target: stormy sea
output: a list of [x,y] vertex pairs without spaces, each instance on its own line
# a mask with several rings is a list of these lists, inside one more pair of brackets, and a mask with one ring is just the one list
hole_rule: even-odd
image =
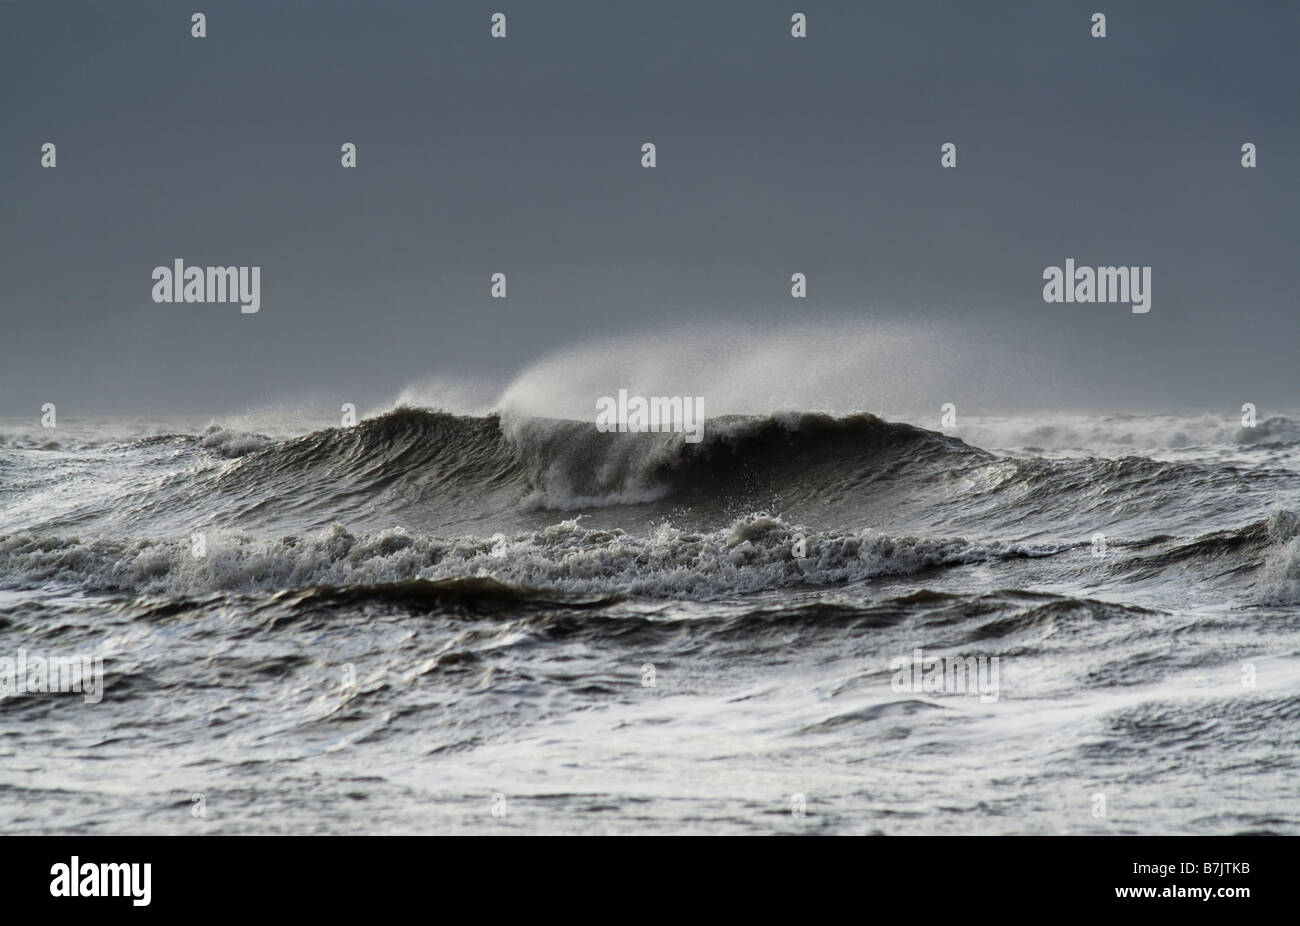
[[[678,433],[601,433],[588,421],[401,406],[350,424],[171,417],[0,420],[0,657],[0,829],[7,833],[1218,834],[1299,833],[1300,651],[1300,417],[1060,415],[966,418],[946,433],[865,413],[711,416],[698,443]],[[27,661],[93,656],[103,668],[99,685],[36,695],[16,655]]]

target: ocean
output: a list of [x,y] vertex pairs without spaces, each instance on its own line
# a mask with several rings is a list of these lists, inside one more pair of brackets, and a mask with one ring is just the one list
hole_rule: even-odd
[[[7,833],[1219,834],[1300,832],[1300,415],[1264,416],[1251,428],[1232,415],[966,417],[949,434],[875,416],[798,413],[710,418],[698,444],[672,433],[599,433],[591,422],[399,408],[338,428],[327,421],[178,418],[0,419],[0,831]],[[98,690],[43,690],[32,661],[79,657],[103,669]]]

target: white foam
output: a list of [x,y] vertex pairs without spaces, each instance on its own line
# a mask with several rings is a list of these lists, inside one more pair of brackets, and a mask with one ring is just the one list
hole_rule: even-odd
[[1264,560],[1259,588],[1260,603],[1288,605],[1300,603],[1300,515],[1290,510],[1280,509],[1272,514],[1267,523],[1270,548]]
[[[337,586],[428,579],[486,576],[515,586],[587,593],[701,598],[800,585],[816,585],[912,573],[934,566],[981,562],[1038,551],[1011,544],[974,544],[962,539],[893,538],[871,531],[836,534],[801,531],[776,517],[760,514],[740,518],[726,529],[694,535],[664,523],[648,537],[581,527],[576,518],[515,537],[439,539],[392,530],[357,537],[340,525],[299,538],[259,539],[236,533],[209,533],[205,557],[193,557],[187,538],[131,542],[13,535],[0,538],[0,572],[6,585],[58,582],[93,590],[119,589],[146,595],[199,595],[215,592],[268,591],[324,584]],[[793,556],[798,536],[804,536],[806,557]]]
[[960,408],[956,425],[943,429],[938,415],[913,422],[921,426],[942,430],[971,444],[991,450],[1013,450],[1033,447],[1048,450],[1078,450],[1097,455],[1213,447],[1241,448],[1259,444],[1300,441],[1300,418],[1276,416],[1261,420],[1252,428],[1243,428],[1238,414],[1180,416],[1176,415],[1109,415],[1035,414],[1015,416],[978,416],[962,414]]

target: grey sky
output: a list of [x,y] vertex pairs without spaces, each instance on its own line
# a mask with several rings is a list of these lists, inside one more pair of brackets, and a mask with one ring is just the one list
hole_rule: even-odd
[[[1300,94],[1300,3],[986,3],[370,2],[41,2],[0,2],[0,415],[34,415],[49,400],[64,414],[227,411],[278,400],[375,403],[424,377],[485,379],[501,386],[542,355],[587,340],[642,335],[632,346],[671,359],[684,338],[716,337],[720,355],[769,354],[783,327],[826,328],[826,355],[871,356],[872,324],[921,331],[901,365],[917,405],[929,406],[958,389],[966,406],[1144,410],[1300,406],[1296,273]],[[236,305],[152,303],[150,272],[173,261],[262,266],[262,311],[243,316]],[[1079,263],[1153,266],[1152,312],[1134,316],[1125,305],[1048,305],[1041,300],[1044,266]],[[1091,39],[1088,19],[1097,8],[1108,14],[1108,38]],[[808,13],[809,38],[789,37],[791,10]],[[488,38],[492,11],[509,15],[506,40]],[[939,144],[958,144],[958,168],[939,168]],[[207,13],[208,38],[190,38],[192,9]],[[508,274],[508,299],[489,298],[489,276]],[[792,272],[808,274],[809,298],[790,298]],[[357,143],[358,168],[339,166],[342,142]],[[640,168],[643,141],[658,145],[658,167]],[[57,144],[58,167],[41,169],[40,145]],[[1242,169],[1240,146],[1257,144],[1259,167]]]

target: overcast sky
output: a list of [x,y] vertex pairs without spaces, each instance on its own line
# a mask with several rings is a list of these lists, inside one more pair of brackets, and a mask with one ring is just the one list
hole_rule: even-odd
[[[424,377],[505,385],[536,360],[595,341],[573,364],[608,363],[601,381],[619,387],[618,356],[681,357],[768,358],[792,328],[795,365],[827,363],[870,396],[880,363],[843,373],[902,330],[889,378],[926,407],[958,390],[968,410],[1023,407],[1145,411],[1300,406],[1297,246],[1300,242],[1300,2],[914,2],[416,2],[47,2],[3,0],[0,20],[0,415],[37,415],[42,402],[57,402],[60,414],[230,411],[279,400],[382,402]],[[190,263],[261,266],[261,312],[245,316],[237,305],[153,303],[151,271],[179,257]],[[1043,302],[1043,268],[1065,262],[1152,266],[1152,309]],[[808,38],[790,37],[791,10],[807,12]],[[790,298],[791,273],[808,274],[808,299]],[[508,38],[488,37],[493,11],[507,13]],[[207,38],[190,37],[192,7],[207,14]],[[490,298],[489,276],[507,273],[508,299]],[[941,143],[957,144],[957,168],[939,167]],[[1107,13],[1107,38],[1090,37],[1090,15]],[[1242,143],[1258,145],[1258,168],[1240,166]],[[342,143],[358,145],[358,167],[340,167]],[[40,167],[42,143],[57,144],[57,168]],[[641,168],[641,144],[657,144],[658,166]]]

